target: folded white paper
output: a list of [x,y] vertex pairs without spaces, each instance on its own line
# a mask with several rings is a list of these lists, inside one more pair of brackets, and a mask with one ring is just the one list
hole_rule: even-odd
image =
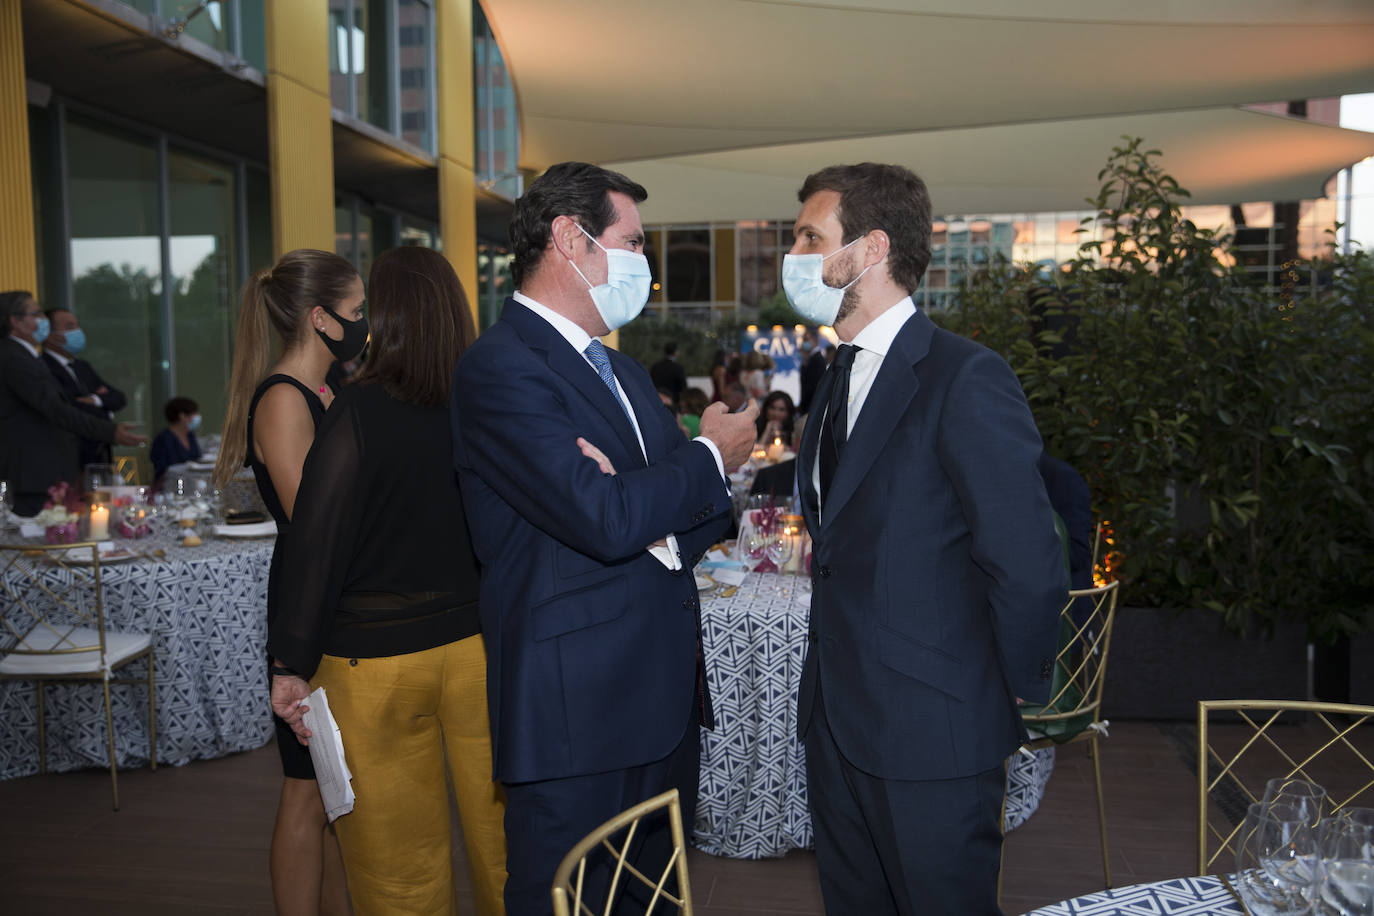
[[217,536],[231,538],[236,537],[251,538],[277,535],[278,531],[274,520],[270,519],[262,522],[243,524],[215,524],[212,529]]
[[354,810],[355,794],[351,786],[351,772],[347,766],[341,734],[329,708],[324,688],[320,687],[313,691],[305,701],[308,708],[303,717],[305,725],[312,733],[308,745],[325,809],[330,822]]

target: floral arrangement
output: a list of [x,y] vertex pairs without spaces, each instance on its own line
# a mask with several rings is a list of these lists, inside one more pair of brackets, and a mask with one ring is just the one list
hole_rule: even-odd
[[50,499],[35,517],[34,521],[46,527],[76,523],[80,516],[80,501],[78,495],[63,481],[48,489]]
[[63,481],[48,489],[49,501],[35,517],[36,522],[44,526],[46,539],[50,543],[72,543],[79,539],[78,521],[80,517],[80,496]]

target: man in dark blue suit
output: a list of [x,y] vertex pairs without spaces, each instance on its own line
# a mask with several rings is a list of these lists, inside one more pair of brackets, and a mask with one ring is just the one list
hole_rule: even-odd
[[1016,705],[1047,699],[1059,612],[1066,599],[1067,582],[1052,513],[1037,467],[1042,445],[1017,378],[1001,358],[978,344],[936,328],[910,300],[930,259],[931,209],[924,182],[903,167],[869,164],[830,167],[807,178],[799,195],[802,207],[783,270],[784,286],[794,307],[811,322],[833,325],[843,344],[816,393],[798,456],[799,483],[813,547],[810,643],[799,690],[798,727],[806,748],[808,784],[826,912],[838,914],[934,913],[967,916],[996,913],[1004,759],[1027,737]]
[[674,785],[682,794],[685,823],[692,823],[699,757],[699,724],[711,724],[699,639],[699,608],[691,567],[726,527],[730,501],[723,470],[745,461],[752,446],[757,408],[730,415],[719,402],[703,412],[699,438],[686,441],[639,363],[603,346],[598,338],[636,316],[647,300],[649,271],[642,255],[644,236],[636,204],[647,197],[643,188],[623,176],[581,162],[549,168],[517,202],[511,225],[516,291],[501,316],[458,361],[452,395],[454,454],[473,542],[483,569],[481,616],[488,661],[488,691],[495,773],[507,792],[507,913],[523,915],[550,911],[552,873],[565,853],[598,823]]

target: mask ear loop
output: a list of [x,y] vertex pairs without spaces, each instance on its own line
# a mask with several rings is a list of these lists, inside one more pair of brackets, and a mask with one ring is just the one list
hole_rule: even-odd
[[[570,257],[569,263],[588,286],[589,290],[595,288],[585,276],[575,262]],[[599,248],[604,252],[608,251],[579,223],[575,223],[582,232]]]

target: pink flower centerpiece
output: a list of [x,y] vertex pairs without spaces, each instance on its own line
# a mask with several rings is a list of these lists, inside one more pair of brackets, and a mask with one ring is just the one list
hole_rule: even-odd
[[67,482],[61,482],[48,489],[50,500],[35,517],[35,522],[44,527],[46,540],[49,544],[74,543],[80,539],[79,525],[80,511],[80,502],[78,494],[68,486]]

